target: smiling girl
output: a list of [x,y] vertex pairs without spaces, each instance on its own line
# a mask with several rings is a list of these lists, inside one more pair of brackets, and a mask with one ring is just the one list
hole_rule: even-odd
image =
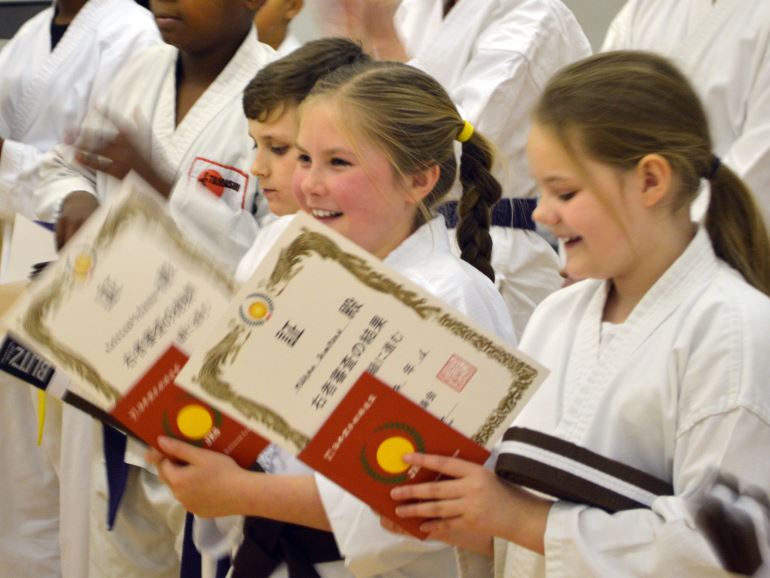
[[[301,208],[378,257],[394,269],[511,343],[515,339],[504,303],[490,280],[489,208],[500,196],[500,186],[489,172],[493,160],[487,141],[461,118],[445,91],[431,77],[406,65],[379,63],[343,67],[323,78],[300,108],[300,121],[296,144],[300,155],[293,185]],[[379,576],[388,578],[457,576],[454,552],[440,543],[420,541],[382,530],[378,517],[362,502],[274,447],[260,458],[260,466],[272,475],[241,470],[230,458],[162,437],[159,441],[168,458],[154,451],[150,456],[158,465],[162,477],[188,510],[205,517],[235,514],[257,516],[332,532],[343,561],[317,561],[313,573],[322,577]],[[452,255],[443,218],[430,215],[430,208],[449,191],[458,175],[453,143],[461,139],[460,179],[464,192],[461,204],[464,262]],[[246,281],[289,217],[277,221],[259,237],[238,268],[237,278]],[[243,576],[280,576],[297,561],[279,557],[274,566],[276,574],[254,568]],[[313,576],[304,570],[289,575]],[[182,467],[171,459],[187,462]]]
[[[762,489],[770,486],[770,466],[765,458],[770,442],[770,395],[766,389],[770,366],[770,243],[750,193],[732,171],[713,155],[705,113],[685,77],[664,59],[646,53],[620,52],[599,55],[566,68],[550,81],[536,109],[528,149],[531,169],[543,195],[534,216],[564,242],[569,275],[590,278],[550,296],[534,313],[520,347],[552,371],[513,425],[549,439],[553,463],[575,462],[582,455],[579,450],[559,451],[566,441],[670,483],[672,495],[651,494],[650,506],[612,512],[582,504],[546,498],[504,481],[489,470],[460,460],[414,454],[404,460],[457,479],[395,489],[394,498],[425,501],[396,508],[399,516],[428,518],[422,527],[432,537],[458,544],[473,578],[489,575],[502,576],[720,576],[720,565],[690,517],[688,502],[712,467]],[[712,199],[704,228],[691,223],[689,209],[703,179],[709,181]],[[500,455],[533,456],[525,443],[503,443]],[[470,557],[468,548],[488,557]]]

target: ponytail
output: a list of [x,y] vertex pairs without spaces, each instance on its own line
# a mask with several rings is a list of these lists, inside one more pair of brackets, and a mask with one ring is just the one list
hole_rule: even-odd
[[716,255],[742,274],[747,282],[770,296],[770,241],[761,215],[749,191],[739,177],[714,156],[705,110],[687,78],[669,61],[650,52],[617,51],[598,54],[568,66],[550,79],[534,112],[537,121],[554,129],[568,146],[571,139],[577,138],[582,149],[595,159],[623,170],[631,170],[647,154],[658,153],[668,160],[678,181],[675,209],[690,205],[697,195],[702,178],[711,183],[711,198],[705,225]]
[[711,197],[705,221],[705,225],[708,232],[716,255],[742,274],[747,282],[765,294],[770,295],[770,243],[763,219],[752,195],[741,179],[728,167],[718,163],[710,176]]
[[492,148],[488,140],[476,132],[462,146],[459,180],[463,190],[458,206],[459,221],[456,232],[456,236],[462,259],[471,264],[494,282],[495,274],[491,264],[492,240],[490,235],[491,209],[500,198],[502,193],[501,186],[490,172],[493,161]]

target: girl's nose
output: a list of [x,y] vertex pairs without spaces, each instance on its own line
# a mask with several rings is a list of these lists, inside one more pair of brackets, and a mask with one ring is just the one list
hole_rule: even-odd
[[533,219],[539,224],[547,226],[552,226],[559,222],[559,217],[558,212],[551,201],[545,196],[541,195],[538,199],[537,205],[532,214]]

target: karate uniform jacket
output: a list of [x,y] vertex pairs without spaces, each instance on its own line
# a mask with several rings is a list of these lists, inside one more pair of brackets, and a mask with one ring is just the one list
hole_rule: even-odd
[[[339,549],[346,561],[317,564],[316,569],[323,578],[377,577],[382,578],[450,578],[459,574],[452,548],[438,542],[424,541],[391,533],[380,527],[380,517],[361,501],[321,475],[315,474],[317,487]],[[503,303],[491,282],[476,269],[451,254],[443,219],[437,218],[421,227],[386,257],[384,263],[442,300],[448,305],[472,318],[479,325],[511,345],[515,345],[515,337]],[[240,264],[236,277],[241,281],[248,279],[274,240],[291,220],[292,216],[280,218],[263,232]],[[274,445],[270,447],[260,460],[267,471],[278,473],[313,473],[310,469]],[[280,566],[271,578],[285,578],[285,566]]]
[[[114,131],[108,117],[119,114],[127,123],[136,122],[140,145],[174,185],[169,201],[172,217],[191,241],[219,259],[223,266],[233,269],[253,241],[257,231],[256,217],[268,214],[267,205],[257,193],[256,179],[249,172],[253,156],[253,144],[248,136],[248,125],[242,109],[242,92],[246,85],[274,55],[272,48],[259,42],[253,28],[228,64],[176,127],[176,69],[178,50],[168,44],[149,49],[128,64],[114,80],[99,107],[88,114],[84,124],[86,131]],[[40,168],[43,185],[37,192],[37,213],[43,219],[53,219],[59,204],[71,192],[80,190],[92,193],[102,202],[113,196],[120,186],[120,181],[103,172],[95,172],[72,161],[70,146],[59,146],[47,157]]]
[[150,13],[131,0],[89,0],[79,12],[56,47],[51,51],[50,25],[54,14],[53,8],[48,8],[26,22],[0,53],[0,137],[5,139],[0,160],[0,209],[10,213],[21,212],[30,217],[34,216],[31,195],[38,183],[36,169],[44,153],[78,129],[94,100],[104,93],[109,83],[126,61],[143,49],[161,42],[157,28]]
[[[394,18],[397,30],[411,59],[409,63],[427,72],[439,81],[455,102],[463,116],[496,145],[498,153],[495,175],[503,186],[503,196],[507,198],[536,197],[536,187],[530,176],[525,153],[532,110],[548,79],[559,69],[590,54],[590,45],[574,16],[560,0],[461,0],[443,17],[444,0],[402,0]],[[535,305],[561,285],[558,259],[547,243],[530,232],[493,226],[494,251],[492,264],[498,276],[497,284],[507,304],[519,337]]]
[[[561,290],[544,301],[533,315],[520,348],[552,371],[516,420],[514,425],[546,432],[672,483],[675,495],[655,498],[651,509],[633,509],[611,514],[596,508],[559,501],[550,509],[544,541],[545,557],[500,540],[496,541],[496,577],[672,576],[693,577],[724,575],[716,558],[692,522],[688,502],[699,490],[700,481],[714,469],[764,489],[770,487],[770,463],[766,458],[770,440],[770,394],[766,385],[770,369],[770,298],[749,286],[734,270],[715,257],[706,231],[701,228],[686,250],[646,294],[623,324],[605,325],[601,320],[609,283],[590,279]],[[475,578],[482,576],[477,569],[466,574]]]
[[633,49],[654,51],[672,59],[689,78],[705,106],[714,143],[714,152],[746,181],[762,209],[766,224],[770,228],[770,3],[764,0],[719,0],[714,3],[708,0],[630,0],[621,10],[610,27],[602,50]]

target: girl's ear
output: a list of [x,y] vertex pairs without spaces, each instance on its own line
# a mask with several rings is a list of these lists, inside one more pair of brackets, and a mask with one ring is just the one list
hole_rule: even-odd
[[409,202],[416,204],[423,200],[427,196],[429,195],[434,188],[440,176],[440,168],[436,163],[429,167],[418,171],[407,177],[407,182],[409,190],[407,198]]
[[671,192],[673,180],[673,172],[670,164],[666,158],[659,154],[654,153],[647,155],[640,160],[637,165],[636,170],[637,175],[641,182],[641,195],[642,203],[645,208],[653,208],[669,198]]

